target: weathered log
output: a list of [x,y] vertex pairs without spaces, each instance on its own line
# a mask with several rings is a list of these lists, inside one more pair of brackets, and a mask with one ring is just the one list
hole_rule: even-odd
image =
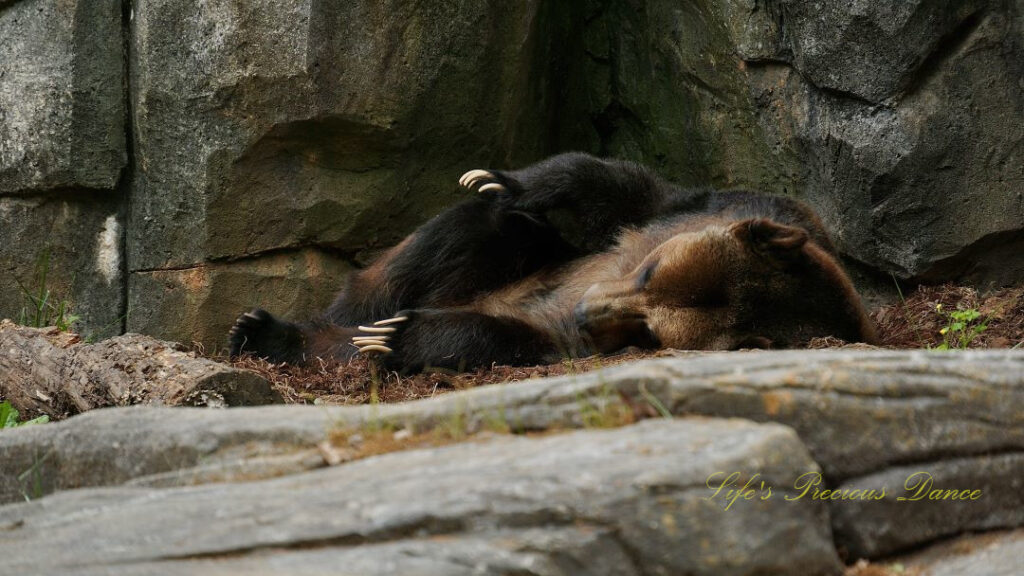
[[155,405],[222,406],[259,405],[282,402],[279,394],[262,376],[202,358],[181,349],[179,345],[136,334],[127,334],[93,344],[83,343],[78,335],[51,328],[26,328],[3,319],[0,323],[0,399],[7,399],[26,418],[44,414],[56,419],[102,407],[142,404]]

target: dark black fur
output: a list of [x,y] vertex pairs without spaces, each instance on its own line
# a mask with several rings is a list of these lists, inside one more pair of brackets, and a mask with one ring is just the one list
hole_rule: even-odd
[[359,292],[358,277],[353,276],[326,314],[327,321],[342,325],[353,325],[387,317],[402,309],[449,307],[467,303],[481,293],[491,291],[534,273],[543,267],[568,261],[579,256],[579,252],[561,238],[557,231],[540,216],[510,209],[484,198],[473,198],[448,209],[426,223],[417,230],[410,244],[387,267],[388,294],[366,294]]
[[419,371],[426,367],[437,367],[461,371],[493,363],[501,365],[521,365],[536,364],[550,355],[555,347],[547,336],[525,322],[512,318],[499,318],[469,311],[423,309],[400,311],[396,314],[409,317],[408,321],[398,325],[398,329],[389,345],[396,351],[384,357],[385,364],[392,369]]

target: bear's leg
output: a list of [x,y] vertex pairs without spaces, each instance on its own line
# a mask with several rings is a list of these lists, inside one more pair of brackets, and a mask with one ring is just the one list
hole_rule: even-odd
[[359,330],[323,322],[313,322],[298,324],[280,320],[262,309],[256,309],[239,316],[229,334],[230,356],[235,357],[245,354],[252,354],[274,363],[286,362],[292,364],[301,364],[315,358],[346,360],[354,356],[357,351],[349,339],[360,334]]
[[234,358],[244,353],[250,353],[276,363],[282,362],[297,363],[303,360],[302,356],[306,345],[306,337],[299,325],[279,320],[263,309],[255,309],[245,313],[237,319],[229,334],[230,356]]
[[460,371],[497,364],[516,365],[528,365],[551,361],[558,355],[557,347],[545,333],[518,319],[490,316],[473,311],[420,309],[400,311],[395,317],[366,326],[360,326],[361,335],[352,339],[360,353],[378,355],[386,368],[404,371],[416,371],[432,368],[442,368]]
[[368,268],[352,276],[324,317],[327,322],[349,326],[393,315],[399,310],[409,308],[446,308],[467,304],[480,295],[498,289],[523,278],[547,266],[553,266],[570,260],[578,255],[543,218],[504,207],[486,198],[473,198],[448,209],[426,223]]
[[640,226],[663,214],[667,205],[680,203],[680,197],[688,194],[663,181],[640,165],[614,160],[604,160],[582,153],[569,153],[556,156],[519,170],[509,171],[472,169],[459,180],[461,185],[511,210],[532,214],[551,222],[569,243],[587,253],[603,250],[614,242],[623,227]]
[[352,275],[335,301],[320,320],[304,324],[285,322],[262,310],[252,310],[238,319],[229,336],[232,356],[249,353],[277,362],[300,363],[314,357],[349,358],[354,351],[348,340],[353,334],[349,327],[390,316],[405,308],[444,308],[467,304],[480,295],[503,287],[543,268],[571,260],[577,255],[542,218],[508,209],[484,198],[474,198],[450,208],[425,224],[366,269]]

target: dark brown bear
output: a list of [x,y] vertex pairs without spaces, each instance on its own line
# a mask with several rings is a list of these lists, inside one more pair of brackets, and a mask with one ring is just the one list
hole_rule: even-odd
[[322,318],[304,325],[284,322],[259,309],[242,315],[230,333],[231,355],[249,352],[276,362],[300,363],[315,357],[348,358],[359,352],[377,354],[388,368],[404,370],[438,367],[461,370],[497,363],[519,365],[553,362],[565,357],[611,352],[625,347],[727,350],[747,347],[776,348],[798,346],[815,337],[832,336],[849,341],[874,342],[874,331],[819,219],[805,204],[789,198],[742,191],[683,190],[666,182],[636,164],[572,153],[560,155],[518,171],[473,170],[459,182],[479,194],[433,218],[363,271],[355,273]]

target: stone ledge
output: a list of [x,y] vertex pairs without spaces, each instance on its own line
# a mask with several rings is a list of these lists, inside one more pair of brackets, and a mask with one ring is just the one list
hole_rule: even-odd
[[473,567],[473,574],[507,574],[514,566],[531,567],[534,574],[606,573],[617,565],[627,574],[836,574],[839,570],[824,503],[807,500],[789,502],[780,497],[744,502],[727,511],[723,499],[709,500],[706,478],[717,471],[740,469],[755,460],[764,479],[774,486],[791,486],[798,475],[817,468],[794,433],[784,426],[718,419],[652,420],[613,430],[587,430],[540,437],[501,436],[439,448],[388,454],[322,470],[261,481],[164,489],[114,488],[68,491],[34,502],[3,507],[0,552],[10,570],[76,574],[80,566],[104,574],[225,574],[287,565],[287,573],[322,573],[325,564],[365,563],[367,553],[376,552],[377,567],[365,573],[450,574],[451,563]]
[[[787,424],[797,431],[830,481],[839,482],[903,464],[1024,449],[1024,351],[978,351],[955,353],[908,351],[826,350],[711,354],[693,357],[654,359],[583,374],[484,387],[409,403],[371,407],[279,406],[212,411],[189,409],[126,408],[96,411],[43,427],[21,429],[0,433],[0,459],[12,465],[0,472],[0,503],[22,499],[17,474],[36,465],[43,475],[42,493],[65,488],[119,484],[135,478],[245,457],[229,449],[249,444],[308,449],[323,441],[332,429],[376,421],[420,429],[458,418],[472,431],[496,417],[518,430],[583,427],[587,412],[610,403],[628,402],[645,409],[657,402],[676,415],[736,417]],[[90,472],[98,461],[103,463],[100,472]]]

